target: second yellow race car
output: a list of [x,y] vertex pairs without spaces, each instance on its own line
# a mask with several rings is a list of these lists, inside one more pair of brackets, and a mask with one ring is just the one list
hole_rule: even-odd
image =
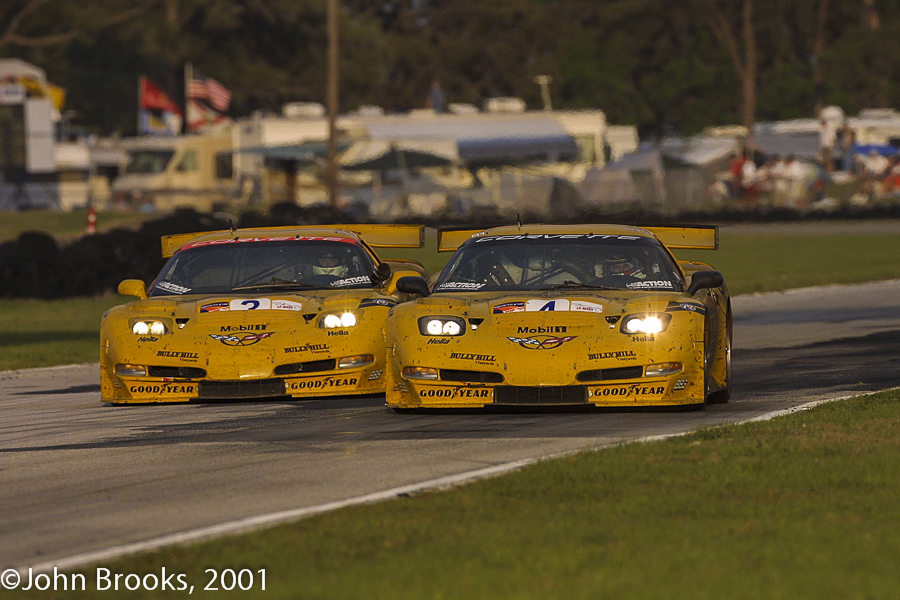
[[440,250],[457,249],[431,289],[424,278],[412,276],[398,280],[398,289],[422,297],[392,308],[386,327],[388,355],[386,401],[394,409],[514,406],[592,405],[604,407],[696,406],[729,400],[731,392],[732,311],[723,276],[706,263],[678,262],[670,249],[718,247],[718,230],[714,227],[636,227],[617,225],[518,225],[473,232],[441,232]]
[[139,280],[124,280],[119,287],[120,294],[136,296],[138,300],[109,309],[102,319],[100,335],[101,400],[113,404],[231,400],[381,393],[384,389],[384,353],[383,325],[389,309],[410,296],[396,289],[396,281],[404,275],[425,275],[424,267],[413,261],[385,261],[377,256],[371,247],[421,247],[424,230],[421,226],[355,225],[351,226],[255,228],[168,236],[162,239],[163,254],[170,257],[157,278],[147,287]]

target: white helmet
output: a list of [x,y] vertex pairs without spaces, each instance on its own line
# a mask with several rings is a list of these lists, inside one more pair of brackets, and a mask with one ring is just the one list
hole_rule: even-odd
[[345,277],[349,271],[348,267],[343,262],[339,254],[334,251],[325,251],[316,258],[312,267],[313,271],[316,275],[329,275],[341,278]]

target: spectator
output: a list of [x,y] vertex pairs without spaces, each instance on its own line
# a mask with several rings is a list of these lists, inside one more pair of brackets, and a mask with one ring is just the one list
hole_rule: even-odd
[[730,195],[732,200],[741,200],[743,189],[742,181],[743,167],[746,159],[743,153],[733,153],[729,168],[729,173],[730,177],[729,181]]
[[828,173],[834,172],[834,167],[833,155],[837,134],[837,128],[835,122],[822,116],[820,119],[820,158]]
[[432,82],[427,102],[427,107],[432,109],[437,113],[444,113],[446,110],[446,99],[440,83],[436,80]]
[[806,183],[807,173],[803,165],[795,159],[794,155],[790,154],[785,159],[783,175],[785,184],[786,195],[785,200],[788,205],[795,208],[804,208],[808,200],[807,196]]
[[758,170],[752,156],[746,157],[741,168],[740,176],[741,188],[741,196],[744,204],[751,206],[755,204],[758,189],[757,185],[758,174]]
[[841,129],[841,158],[842,168],[846,173],[855,174],[855,160],[856,156],[855,147],[856,136],[855,131],[849,124],[845,122]]

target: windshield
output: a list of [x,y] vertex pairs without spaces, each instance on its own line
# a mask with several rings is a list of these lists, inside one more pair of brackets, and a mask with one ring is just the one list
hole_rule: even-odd
[[129,157],[125,172],[131,174],[148,174],[161,173],[165,170],[175,153],[175,150],[137,150],[128,152]]
[[230,240],[190,245],[176,253],[167,263],[151,287],[149,296],[158,296],[203,293],[246,293],[316,289],[354,289],[375,287],[369,275],[374,271],[373,261],[361,246],[351,241],[328,241],[279,238],[275,241],[239,241]]
[[468,290],[474,291],[572,289],[654,290],[676,291],[684,289],[681,274],[671,257],[655,239],[637,236],[575,234],[571,235],[544,235],[483,237],[468,242],[455,253],[442,273],[435,287],[435,292]]

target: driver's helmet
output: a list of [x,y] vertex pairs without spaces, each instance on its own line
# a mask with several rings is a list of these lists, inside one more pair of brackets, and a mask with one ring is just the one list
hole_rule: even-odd
[[337,277],[344,277],[348,274],[349,270],[344,260],[337,251],[327,250],[317,256],[312,266],[313,272],[317,275],[329,275]]
[[646,275],[640,262],[633,257],[622,255],[614,255],[605,259],[602,266],[602,271],[605,276],[627,276],[645,279]]

